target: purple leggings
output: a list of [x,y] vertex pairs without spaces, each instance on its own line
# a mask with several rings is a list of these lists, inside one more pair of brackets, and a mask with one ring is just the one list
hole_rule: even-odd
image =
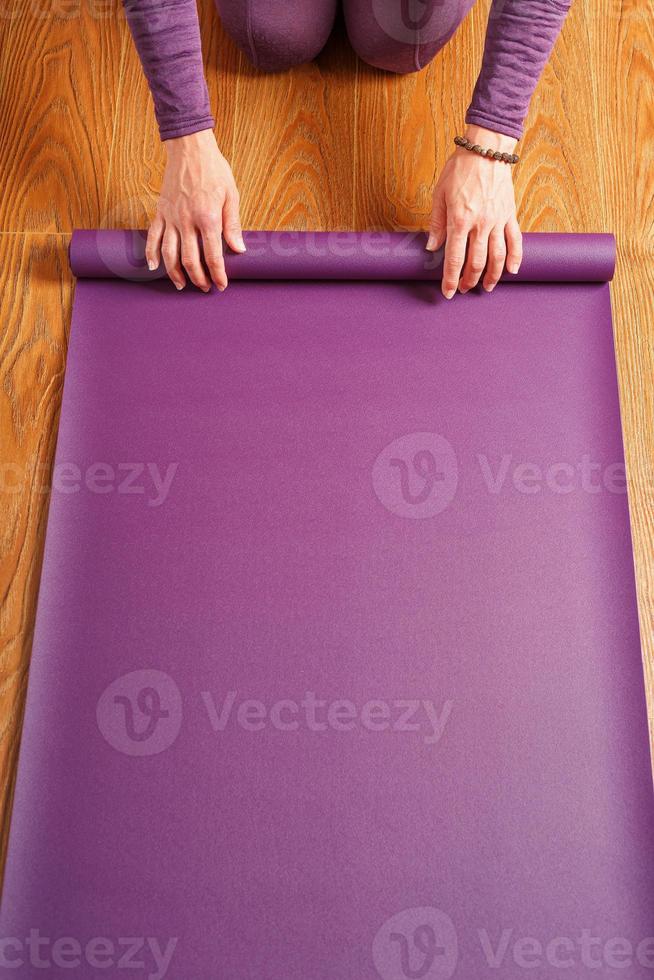
[[[361,59],[373,66],[399,73],[415,72],[425,66],[453,34],[475,0],[342,0],[347,30],[352,46]],[[266,71],[282,70],[312,60],[323,48],[332,29],[336,15],[338,0],[216,0],[216,6],[226,30],[255,66]]]
[[[519,139],[530,99],[572,0],[492,0],[482,66],[465,120]],[[128,21],[153,94],[162,139],[178,138],[214,125],[204,76],[196,0],[123,0]],[[455,31],[475,0],[341,0],[350,41],[358,55],[370,65],[400,73],[415,71],[427,64]],[[324,46],[334,23],[338,0],[215,0],[225,28],[255,65],[264,70],[286,69],[314,58]]]

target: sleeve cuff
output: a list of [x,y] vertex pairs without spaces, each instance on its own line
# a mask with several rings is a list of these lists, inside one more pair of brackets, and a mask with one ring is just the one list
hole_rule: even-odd
[[177,120],[173,123],[162,123],[159,127],[161,140],[163,141],[180,137],[204,130],[213,129],[215,124],[214,116],[208,115],[203,117],[181,121]]
[[473,109],[469,109],[466,115],[465,120],[466,124],[478,125],[488,129],[519,140],[523,134],[523,127],[519,124],[495,117],[486,114]]

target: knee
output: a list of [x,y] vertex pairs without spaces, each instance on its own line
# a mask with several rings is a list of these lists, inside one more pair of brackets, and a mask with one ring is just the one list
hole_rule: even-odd
[[398,74],[405,74],[418,71],[427,65],[455,32],[466,12],[472,4],[472,0],[464,0],[458,3],[445,3],[441,0],[423,0],[418,12],[397,1],[379,0],[373,6],[372,16],[368,10],[365,15],[353,4],[346,4],[345,9],[348,32],[353,48],[361,60],[374,67]]
[[312,60],[319,54],[328,39],[335,17],[335,0],[327,0],[318,12],[312,4],[288,2],[255,5],[251,3],[216,0],[224,27],[256,67],[264,71],[281,71]]
[[396,74],[403,75],[420,71],[428,65],[445,43],[448,37],[428,44],[410,44],[402,42],[390,42],[386,39],[375,39],[373,36],[351,42],[356,53],[361,60],[372,67]]
[[320,52],[326,43],[327,37],[318,36],[313,30],[286,32],[279,28],[283,25],[265,25],[265,29],[254,30],[251,35],[248,54],[255,66],[263,71],[271,72],[282,71],[312,61]]
[[415,48],[402,44],[392,45],[384,42],[375,44],[375,38],[368,38],[356,42],[352,40],[352,46],[355,52],[362,61],[372,67],[396,74],[403,75],[418,71],[424,66]]

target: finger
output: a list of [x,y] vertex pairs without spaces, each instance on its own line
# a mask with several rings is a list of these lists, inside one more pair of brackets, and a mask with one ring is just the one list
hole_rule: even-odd
[[488,260],[483,281],[483,288],[490,293],[494,288],[499,280],[503,272],[507,251],[504,234],[504,228],[500,226],[496,226],[492,231],[489,237],[488,244]]
[[166,224],[161,248],[161,252],[167,274],[178,290],[182,290],[186,286],[186,281],[182,269],[180,259],[180,236],[178,230],[174,225]]
[[232,191],[227,196],[223,208],[223,234],[226,242],[231,250],[240,253],[247,251],[243,238],[239,212],[239,197],[237,191]]
[[210,292],[210,282],[202,263],[197,231],[194,226],[189,225],[182,229],[181,248],[181,261],[192,283],[205,292]]
[[445,246],[442,286],[442,292],[446,299],[451,299],[456,291],[464,262],[468,235],[468,228],[460,222],[452,225],[448,228]]
[[165,223],[162,215],[157,213],[149,227],[148,232],[145,249],[145,255],[148,267],[152,271],[156,270],[159,266],[161,262],[161,245],[164,233]]
[[513,274],[518,273],[522,260],[523,253],[522,242],[522,234],[517,219],[514,215],[507,224],[505,230],[507,253],[506,265],[507,271]]
[[202,232],[203,247],[205,263],[208,269],[212,280],[218,289],[223,292],[226,287],[228,282],[224,263],[222,241],[219,225],[213,225],[205,228]]
[[435,251],[442,246],[446,238],[447,226],[447,211],[444,194],[437,189],[434,195],[433,205],[429,229],[429,234],[426,249],[429,251]]
[[460,285],[460,291],[464,293],[476,286],[486,265],[488,253],[488,241],[490,229],[483,226],[477,226],[470,236],[468,253]]

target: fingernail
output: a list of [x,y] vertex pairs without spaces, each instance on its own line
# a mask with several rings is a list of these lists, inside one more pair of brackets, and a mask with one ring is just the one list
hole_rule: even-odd
[[436,251],[436,244],[437,240],[435,234],[429,234],[428,240],[426,246],[426,250],[431,251]]
[[217,285],[219,286],[217,287],[220,292],[224,292],[226,288],[226,286],[221,285]]
[[459,287],[459,290],[461,294],[464,294],[468,292],[469,291],[469,287]]
[[445,291],[443,295],[444,295],[445,299],[450,300],[454,296],[455,292],[455,290],[451,289],[453,290],[449,290]]
[[247,251],[245,243],[242,237],[239,237],[237,241],[237,247],[239,251],[243,252]]
[[149,270],[152,271],[156,270],[157,266],[158,265],[154,262],[155,261],[151,259],[147,262]]
[[492,292],[494,288],[494,284],[490,285],[487,285],[483,284],[483,288],[486,292],[490,293]]
[[180,291],[184,289],[184,284],[179,283],[175,283],[175,286],[178,291]]
[[520,267],[516,264],[514,263],[507,266],[508,273],[515,274],[518,272],[519,268]]

